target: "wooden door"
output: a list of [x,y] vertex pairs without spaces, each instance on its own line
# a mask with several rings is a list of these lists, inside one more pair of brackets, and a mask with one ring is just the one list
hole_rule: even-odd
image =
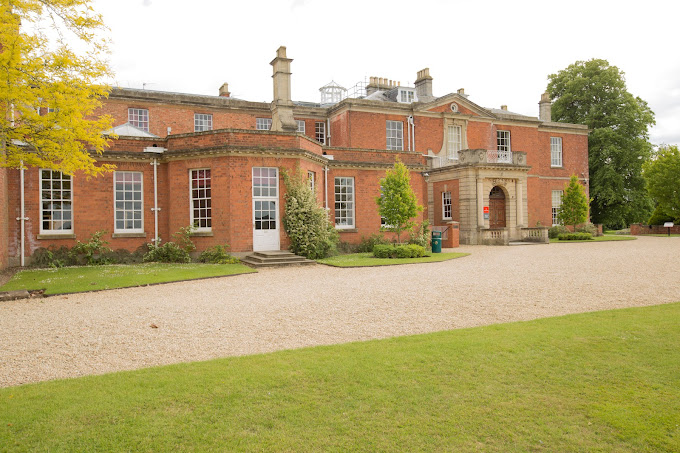
[[490,221],[490,228],[506,228],[506,212],[505,195],[501,187],[495,186],[490,193],[489,205]]

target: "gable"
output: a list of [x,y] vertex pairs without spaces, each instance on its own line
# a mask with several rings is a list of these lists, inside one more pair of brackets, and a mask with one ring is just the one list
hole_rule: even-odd
[[460,114],[481,117],[495,118],[494,114],[488,110],[474,103],[464,96],[457,93],[452,93],[436,99],[420,107],[419,110],[441,113],[442,112],[458,113]]

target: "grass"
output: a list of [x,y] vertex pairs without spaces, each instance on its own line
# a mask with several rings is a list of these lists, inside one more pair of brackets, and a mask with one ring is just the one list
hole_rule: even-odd
[[566,240],[561,241],[557,238],[550,239],[550,243],[566,243],[589,242],[596,242],[619,241],[623,241],[636,240],[637,238],[633,236],[609,235],[606,234],[602,236],[594,237],[590,240],[572,240],[564,241]]
[[128,287],[151,284],[255,272],[255,270],[241,264],[200,264],[196,263],[180,264],[147,263],[143,264],[69,267],[54,269],[37,269],[23,270],[14,275],[10,281],[0,288],[0,291],[46,289],[45,294],[59,294]]
[[434,253],[430,256],[419,258],[377,258],[370,253],[359,253],[338,255],[323,259],[317,260],[319,263],[337,267],[353,267],[376,266],[394,265],[407,264],[422,263],[439,262],[457,258],[469,255],[468,253]]
[[473,451],[612,451],[680,451],[680,311],[680,303],[584,314],[368,342],[319,347],[50,382],[0,389],[0,448],[9,451]]

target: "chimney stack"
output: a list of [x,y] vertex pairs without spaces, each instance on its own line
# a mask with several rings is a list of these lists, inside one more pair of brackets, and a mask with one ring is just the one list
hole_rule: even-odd
[[501,105],[501,110],[505,111],[509,110],[508,109],[507,105]]
[[429,72],[429,68],[425,68],[417,72],[417,78],[415,82],[416,93],[417,97],[420,102],[429,102],[435,99],[434,98],[432,88],[432,82],[433,78],[431,77]]
[[546,92],[542,94],[541,99],[539,103],[539,119],[544,122],[552,122],[551,115],[551,99],[549,94],[550,93]]
[[230,93],[228,89],[228,83],[225,82],[219,89],[219,96],[224,97],[230,97]]
[[280,46],[277,51],[277,57],[269,63],[273,66],[273,101],[271,105],[272,117],[272,122],[271,131],[278,131],[295,132],[297,129],[297,124],[293,117],[293,104],[291,98],[291,79],[290,64],[293,60],[286,57],[286,46]]

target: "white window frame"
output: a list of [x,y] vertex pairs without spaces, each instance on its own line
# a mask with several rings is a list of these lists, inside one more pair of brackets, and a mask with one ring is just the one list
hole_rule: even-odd
[[447,155],[448,160],[459,160],[459,152],[462,148],[462,126],[458,125],[453,125],[449,126],[448,125]]
[[399,121],[390,120],[386,120],[386,150],[396,150],[403,151],[403,122]]
[[[73,234],[73,226],[74,222],[73,211],[73,178],[55,170],[47,169],[39,169],[40,185],[40,234]],[[60,205],[58,209],[52,206],[45,210],[45,203],[51,205],[55,203]],[[63,225],[70,220],[70,228],[63,228]],[[43,224],[47,221],[51,228],[45,229]],[[59,228],[53,228],[54,224],[58,222],[62,226]],[[44,178],[44,172],[49,172],[49,179]],[[68,182],[68,188],[64,189],[64,182]],[[55,213],[59,213],[59,219],[55,219]],[[68,203],[68,207],[64,210],[64,203]],[[45,215],[51,216],[46,220]],[[44,196],[48,193],[48,197]]]
[[270,118],[256,118],[256,130],[271,130],[272,123],[272,119]]
[[[212,208],[211,203],[212,177],[210,168],[189,169],[190,224],[194,226],[195,230],[201,232],[208,232],[212,231]],[[197,185],[194,189],[194,181],[198,182],[203,181],[207,183],[203,186]],[[208,172],[207,176],[200,177],[199,172]],[[196,210],[200,212],[197,218],[195,214]],[[202,220],[207,225],[200,226]],[[200,206],[203,200],[205,206]],[[204,211],[203,215],[201,211]]]
[[297,124],[297,127],[296,132],[305,134],[306,132],[306,128],[305,121],[303,120],[296,120]]
[[497,130],[497,151],[502,152],[511,152],[511,136],[510,131],[506,130]]
[[550,137],[551,155],[551,167],[563,167],[563,158],[562,137]]
[[316,123],[315,121],[315,139],[320,143],[324,145],[326,144],[326,123],[322,121],[321,122],[317,121]]
[[150,125],[149,117],[149,113],[148,109],[136,108],[128,108],[128,123],[144,131],[149,132],[149,123]]
[[355,194],[354,177],[334,177],[334,211],[335,225],[336,229],[354,229],[356,224],[355,219]]
[[442,193],[442,220],[452,220],[452,207],[451,192],[447,191]]
[[552,201],[551,202],[552,206],[551,211],[552,216],[551,218],[552,222],[552,226],[560,225],[557,217],[557,213],[562,204],[563,190],[553,190],[551,193],[551,197]]
[[194,113],[194,132],[208,131],[213,129],[213,114],[206,114]]
[[403,89],[399,89],[398,92],[398,102],[401,103],[406,103],[411,104],[409,103],[417,102],[417,96],[415,90]]
[[313,193],[315,190],[315,185],[316,173],[313,171],[309,170],[307,173],[308,180],[309,186]]
[[[144,233],[144,202],[143,173],[134,171],[115,171],[113,178],[114,227],[114,233]],[[123,186],[128,183],[132,184],[132,188],[128,191],[125,187],[121,190],[116,186],[123,183]],[[139,175],[139,187],[135,187],[134,175]],[[123,220],[123,227],[118,227],[118,220]],[[127,226],[127,221],[132,221],[134,226],[130,227]],[[139,227],[135,228],[134,223],[139,220]],[[139,209],[134,208],[134,203],[139,203]],[[139,193],[139,198],[135,200],[135,193]],[[130,198],[126,199],[126,193],[130,193]],[[126,208],[126,203],[133,205]],[[122,212],[122,219],[118,218]],[[122,202],[123,206],[118,208]],[[120,200],[118,196],[120,192]],[[133,216],[130,219],[129,215]]]

